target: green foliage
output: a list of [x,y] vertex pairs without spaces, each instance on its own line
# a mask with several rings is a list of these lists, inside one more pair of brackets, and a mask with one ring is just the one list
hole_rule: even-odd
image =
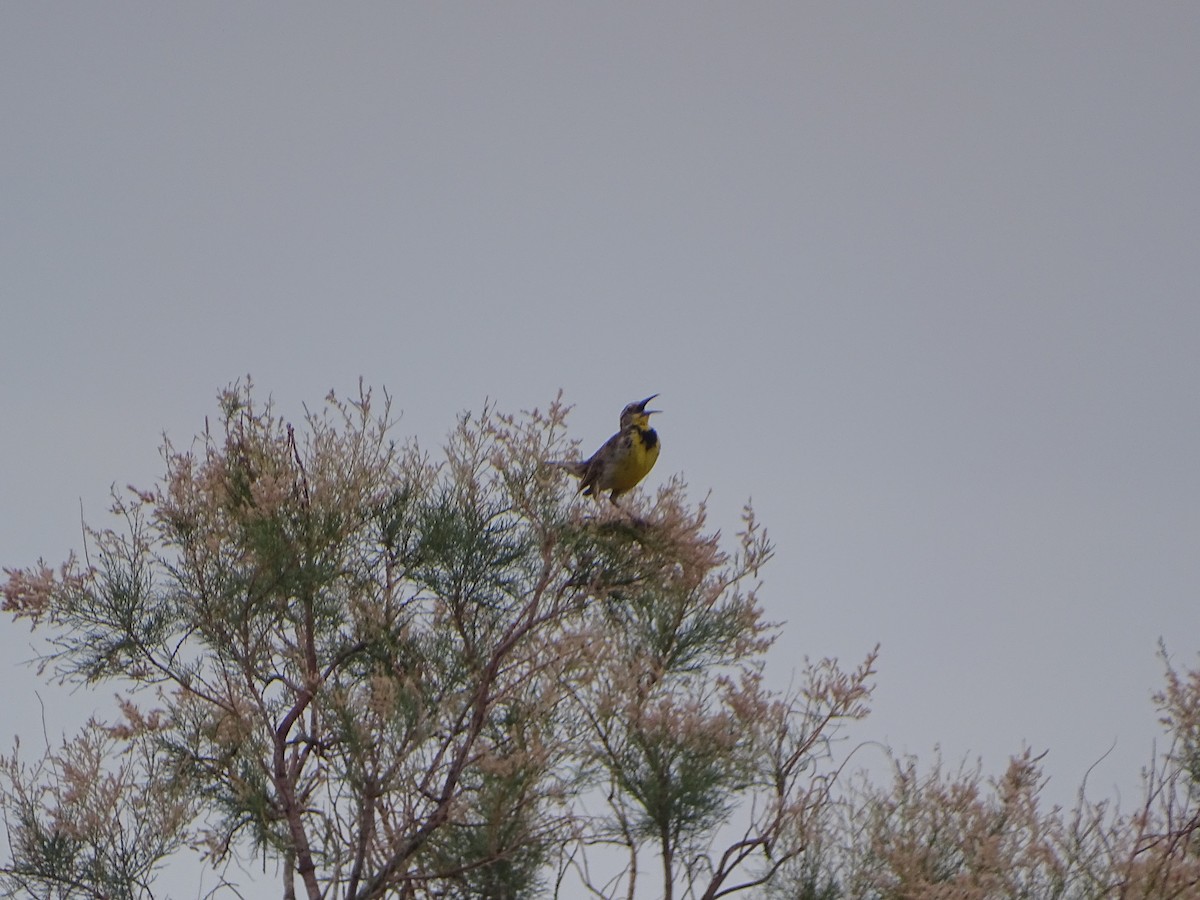
[[[564,408],[517,418],[490,411],[460,420],[439,461],[394,440],[387,402],[377,411],[368,392],[349,402],[334,397],[294,429],[244,383],[222,393],[220,434],[206,431],[187,452],[165,444],[166,473],[158,486],[114,498],[120,528],[88,530],[84,562],[9,572],[4,608],[43,627],[47,664],[64,682],[113,683],[122,693],[122,721],[90,727],[91,775],[112,790],[92,799],[90,829],[64,831],[56,822],[78,820],[85,791],[48,789],[45,774],[69,749],[30,769],[12,757],[0,785],[13,857],[0,879],[10,891],[34,882],[61,896],[149,897],[155,868],[185,847],[200,847],[213,865],[258,856],[276,861],[284,888],[309,897],[530,897],[576,884],[604,896],[635,893],[645,859],[661,862],[660,892],[735,890],[763,883],[801,847],[786,838],[803,782],[833,721],[864,715],[869,663],[845,682],[824,684],[805,705],[773,696],[760,685],[763,654],[774,638],[748,585],[772,549],[750,513],[736,553],[727,557],[676,480],[651,499],[632,494],[627,510],[586,503],[543,460],[564,456]],[[739,808],[750,818],[733,851],[717,853],[722,828]],[[626,860],[601,876],[591,849],[615,842]],[[749,859],[752,847],[771,847],[776,860],[763,871]],[[100,852],[133,836],[137,852]],[[132,819],[135,809],[156,828],[153,840]],[[115,766],[124,780],[106,783],[100,773]]]
[[[776,635],[757,606],[758,573],[774,550],[749,508],[732,552],[707,530],[705,504],[690,505],[679,480],[623,498],[624,508],[582,500],[546,460],[566,457],[565,410],[461,418],[438,459],[395,440],[387,402],[378,410],[367,391],[348,403],[332,395],[296,429],[255,398],[248,382],[223,392],[219,434],[206,430],[186,452],[166,443],[161,483],[113,497],[117,528],[87,530],[82,559],[7,571],[3,609],[36,625],[46,644],[43,666],[65,683],[109,684],[118,691],[119,719],[85,724],[78,735],[29,763],[17,747],[0,761],[0,801],[10,857],[0,865],[0,895],[54,898],[151,898],[159,870],[180,854],[199,852],[219,878],[229,861],[262,860],[288,895],[320,900],[384,898],[675,897],[709,900],[738,893],[805,899],[1191,897],[1200,889],[1200,673],[1167,667],[1166,687],[1157,700],[1172,743],[1147,771],[1145,804],[1129,814],[1084,798],[1069,812],[1041,807],[1039,760],[1025,752],[998,778],[898,760],[891,784],[844,787],[834,741],[840,724],[866,716],[876,652],[849,671],[830,658],[808,663],[787,695],[764,688],[765,655]],[[242,895],[223,881],[213,895]]]
[[32,765],[22,762],[18,749],[0,761],[3,807],[12,860],[0,870],[0,890],[11,897],[102,897],[129,898],[146,896],[163,858],[184,848],[180,824],[196,814],[195,800],[169,761],[152,743],[89,720],[79,734]]

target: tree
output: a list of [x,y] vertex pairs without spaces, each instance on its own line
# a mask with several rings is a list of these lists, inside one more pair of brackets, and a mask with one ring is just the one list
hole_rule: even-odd
[[1162,649],[1167,685],[1154,698],[1168,732],[1168,746],[1144,771],[1141,803],[1124,812],[1112,800],[1090,800],[1085,779],[1070,810],[1044,804],[1041,794],[1046,783],[1039,756],[1028,750],[1012,757],[1002,776],[986,779],[977,763],[948,770],[938,758],[923,768],[915,758],[891,759],[893,769],[891,783],[875,784],[862,773],[851,779],[835,802],[821,809],[826,818],[816,836],[773,883],[772,897],[871,900],[1182,900],[1200,895],[1200,669],[1177,670]]
[[[396,444],[387,397],[378,411],[369,390],[348,402],[333,396],[294,429],[244,381],[221,393],[218,433],[206,429],[187,451],[164,444],[165,475],[154,488],[114,495],[118,528],[87,529],[82,558],[6,571],[4,608],[45,635],[43,671],[67,683],[113,683],[121,697],[115,722],[88,721],[78,735],[27,763],[18,744],[0,766],[0,794],[11,856],[0,870],[0,884],[11,897],[151,897],[156,874],[176,855],[197,851],[214,867],[256,855],[274,865],[285,898],[526,897],[586,889],[596,896],[719,897],[776,880],[810,845],[832,797],[831,739],[840,721],[865,716],[875,653],[849,672],[830,659],[811,666],[794,695],[773,694],[762,684],[763,657],[778,631],[763,621],[754,588],[772,547],[748,507],[736,552],[726,555],[677,480],[622,510],[580,501],[542,461],[563,456],[565,409],[557,400],[545,414],[464,416],[437,461],[413,443]],[[647,884],[644,866],[656,857],[660,875]]]

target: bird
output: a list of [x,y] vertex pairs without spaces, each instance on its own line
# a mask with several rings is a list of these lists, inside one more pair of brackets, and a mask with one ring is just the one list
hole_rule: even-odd
[[620,414],[620,430],[606,441],[591,457],[582,461],[551,461],[550,465],[566,470],[571,475],[580,479],[579,491],[586,496],[598,496],[608,490],[610,501],[616,505],[618,497],[635,487],[652,469],[660,453],[661,445],[656,431],[649,426],[649,416],[662,411],[646,409],[647,404],[660,395],[654,394],[642,401],[629,403]]

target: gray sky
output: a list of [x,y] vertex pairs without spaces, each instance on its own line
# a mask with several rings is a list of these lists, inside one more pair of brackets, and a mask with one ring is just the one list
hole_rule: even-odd
[[[772,662],[781,685],[803,654],[857,660],[883,643],[874,714],[854,735],[917,753],[981,754],[991,770],[1024,745],[1045,750],[1055,798],[1068,801],[1088,766],[1117,744],[1090,780],[1094,793],[1132,792],[1159,730],[1149,697],[1162,681],[1155,643],[1161,635],[1180,664],[1194,664],[1200,645],[1200,165],[1200,5],[1192,3],[786,3],[731,4],[4,4],[0,12],[0,422],[0,563],[57,562],[79,543],[79,509],[102,525],[109,483],[152,484],[163,430],[182,443],[201,428],[219,387],[248,372],[289,411],[365,380],[392,392],[404,414],[400,431],[437,445],[463,409],[544,407],[561,386],[576,407],[571,429],[589,447],[607,438],[624,403],[658,391],[663,453],[649,485],[680,471],[728,534],[751,497],[779,547],[763,593],[770,616],[787,623]],[[0,633],[8,696],[0,737],[41,734],[28,630],[4,621]],[[42,689],[53,733],[105,700]]]

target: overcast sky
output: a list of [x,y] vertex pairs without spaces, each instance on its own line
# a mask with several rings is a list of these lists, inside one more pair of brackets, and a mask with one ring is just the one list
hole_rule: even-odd
[[[217,389],[247,373],[289,413],[365,381],[389,390],[404,413],[399,432],[436,446],[462,410],[541,408],[564,388],[573,433],[590,449],[609,435],[622,405],[657,391],[663,452],[649,486],[681,472],[727,534],[750,497],[779,548],[762,592],[769,616],[786,623],[771,663],[781,685],[804,654],[856,663],[877,641],[883,645],[873,714],[854,734],[927,757],[936,743],[952,761],[979,753],[992,771],[1025,745],[1044,751],[1056,799],[1069,800],[1088,767],[1116,744],[1089,781],[1094,794],[1131,793],[1159,730],[1150,696],[1160,684],[1159,637],[1181,665],[1196,665],[1200,631],[1200,3],[162,4],[4,3],[0,10],[0,563],[57,562],[80,544],[79,513],[102,525],[109,484],[153,484],[162,432],[185,444],[214,410]],[[28,626],[0,622],[6,696],[0,738],[41,735]],[[108,699],[38,689],[51,708],[51,736]]]

